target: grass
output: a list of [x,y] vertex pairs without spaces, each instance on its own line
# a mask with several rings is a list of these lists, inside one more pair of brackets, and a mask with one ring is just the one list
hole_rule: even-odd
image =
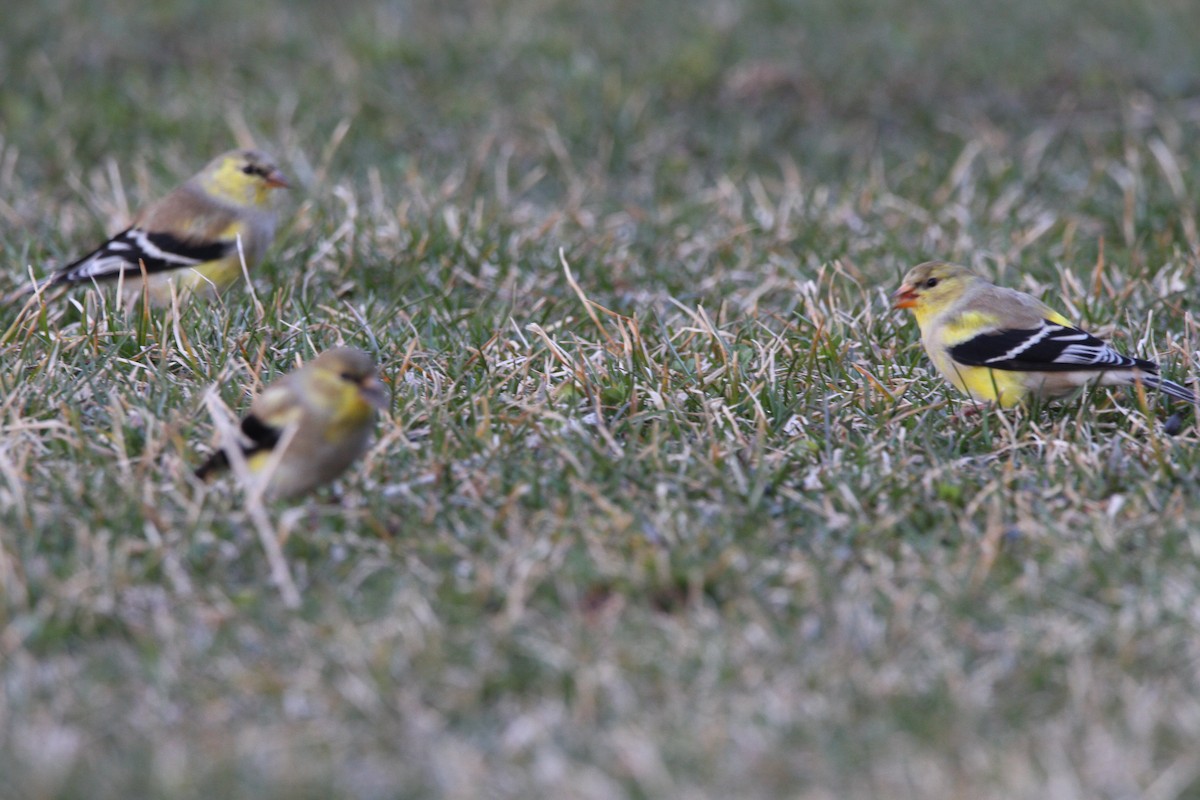
[[[0,774],[11,797],[1193,797],[1200,793],[1197,603],[1200,593],[1200,442],[1193,418],[1175,438],[1162,433],[1167,407],[1129,391],[1097,390],[1063,403],[960,420],[963,402],[932,373],[909,320],[888,310],[887,297],[906,267],[933,256],[967,263],[1007,284],[1044,295],[1127,351],[1160,359],[1171,377],[1194,382],[1200,358],[1197,294],[1198,13],[1189,3],[1021,2],[990,10],[954,2],[504,3],[243,4],[56,0],[10,10],[0,49],[0,237],[5,289],[70,259],[217,152],[251,139],[275,153],[296,182],[276,245],[248,291],[174,317],[126,317],[85,290],[31,318],[1,311],[0,418]],[[215,437],[211,405],[244,411],[252,391],[317,351],[344,341],[375,353],[393,397],[371,453],[335,490],[269,510],[302,601],[288,610],[236,485],[199,486],[188,473]]]

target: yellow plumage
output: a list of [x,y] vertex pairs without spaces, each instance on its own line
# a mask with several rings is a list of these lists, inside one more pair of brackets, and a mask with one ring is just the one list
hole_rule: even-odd
[[[269,496],[285,498],[303,494],[337,477],[368,449],[377,409],[385,404],[384,388],[376,376],[372,358],[354,348],[339,348],[324,352],[303,367],[270,384],[253,403],[249,415],[242,421],[241,430],[247,441],[239,446],[252,480]],[[220,450],[195,472],[204,479],[230,465],[227,451]]]
[[1159,377],[1155,362],[1123,356],[1108,345],[1073,325],[1069,320],[1030,295],[994,285],[959,265],[930,261],[911,269],[894,295],[895,307],[911,309],[919,326],[925,350],[941,374],[956,387],[977,400],[1013,406],[1033,395],[1049,397],[1062,396],[1092,381],[1101,385],[1126,385],[1138,382],[1181,400],[1196,402],[1192,393],[1184,387]]
[[273,240],[276,216],[270,201],[273,190],[289,185],[268,155],[252,150],[234,150],[217,157],[187,181],[136,215],[130,227],[112,237],[96,250],[54,272],[46,280],[10,295],[9,301],[56,286],[120,282],[128,305],[144,295],[156,306],[168,306],[173,293],[182,298],[195,295],[215,296],[241,278],[243,258],[248,269],[256,266]]

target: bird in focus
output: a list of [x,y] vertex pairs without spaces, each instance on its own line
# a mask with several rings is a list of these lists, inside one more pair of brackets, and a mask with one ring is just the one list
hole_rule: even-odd
[[[236,444],[255,487],[271,498],[294,498],[336,478],[368,449],[377,411],[386,407],[386,395],[371,357],[357,348],[329,349],[298,369],[269,384],[253,402],[249,413],[241,422],[240,431],[244,441]],[[217,451],[195,471],[196,476],[205,480],[230,466],[228,447]]]
[[894,306],[913,311],[926,352],[946,380],[978,401],[994,401],[1008,408],[1032,396],[1052,398],[1065,395],[1092,381],[1105,386],[1140,384],[1194,405],[1196,397],[1189,389],[1159,376],[1156,362],[1122,355],[1107,343],[1081,329],[1030,294],[997,286],[961,266],[936,261],[921,264],[910,270],[893,296]]
[[173,292],[181,296],[199,293],[214,297],[242,277],[244,257],[246,269],[256,266],[274,238],[276,216],[271,202],[273,190],[291,185],[269,156],[255,149],[232,150],[212,160],[203,169],[163,197],[140,210],[128,227],[88,254],[56,270],[43,281],[9,294],[8,302],[55,287],[95,283],[120,284],[128,307],[145,294],[153,306],[169,306]]

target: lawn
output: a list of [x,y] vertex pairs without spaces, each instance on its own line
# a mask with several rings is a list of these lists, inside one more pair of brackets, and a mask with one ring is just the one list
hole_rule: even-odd
[[[282,199],[280,234],[250,285],[179,313],[130,314],[86,288],[32,313],[0,308],[0,790],[2,798],[242,798],[1200,798],[1200,442],[1193,411],[1176,437],[1162,423],[1177,407],[1130,390],[1092,390],[1062,402],[970,416],[921,351],[914,323],[887,300],[906,268],[931,257],[952,260],[1042,297],[1128,353],[1161,360],[1167,377],[1194,385],[1200,370],[1200,5],[1182,0],[1016,0],[1007,4],[905,0],[263,2],[16,0],[0,28],[0,292],[73,259],[222,150],[254,143],[273,153],[296,186]],[[373,353],[392,396],[371,452],[336,485],[299,502],[269,506],[265,532],[232,479],[202,486],[190,472],[217,443],[218,415],[244,413],[255,390],[319,351],[344,342]],[[281,541],[299,606],[273,580],[262,535]]]

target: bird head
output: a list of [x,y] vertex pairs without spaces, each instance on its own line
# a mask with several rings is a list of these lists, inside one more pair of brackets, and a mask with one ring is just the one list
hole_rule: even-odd
[[290,188],[290,183],[286,176],[275,166],[271,157],[260,151],[252,150],[239,150],[233,154],[236,168],[243,174],[260,181],[270,188]]
[[941,302],[955,297],[963,291],[963,285],[978,278],[965,267],[939,261],[924,262],[913,268],[907,273],[898,289],[892,296],[894,309],[912,309],[919,314],[923,308],[937,307]]
[[382,410],[387,407],[388,400],[385,388],[376,373],[376,366],[373,359],[364,352],[355,348],[341,347],[325,351],[312,362],[315,369],[337,376],[338,380],[355,389],[363,401],[376,408]]
[[240,204],[259,205],[266,203],[269,193],[275,189],[291,187],[290,181],[275,165],[271,157],[260,151],[249,149],[231,151],[219,156],[207,165],[197,177],[206,190],[223,199]]

